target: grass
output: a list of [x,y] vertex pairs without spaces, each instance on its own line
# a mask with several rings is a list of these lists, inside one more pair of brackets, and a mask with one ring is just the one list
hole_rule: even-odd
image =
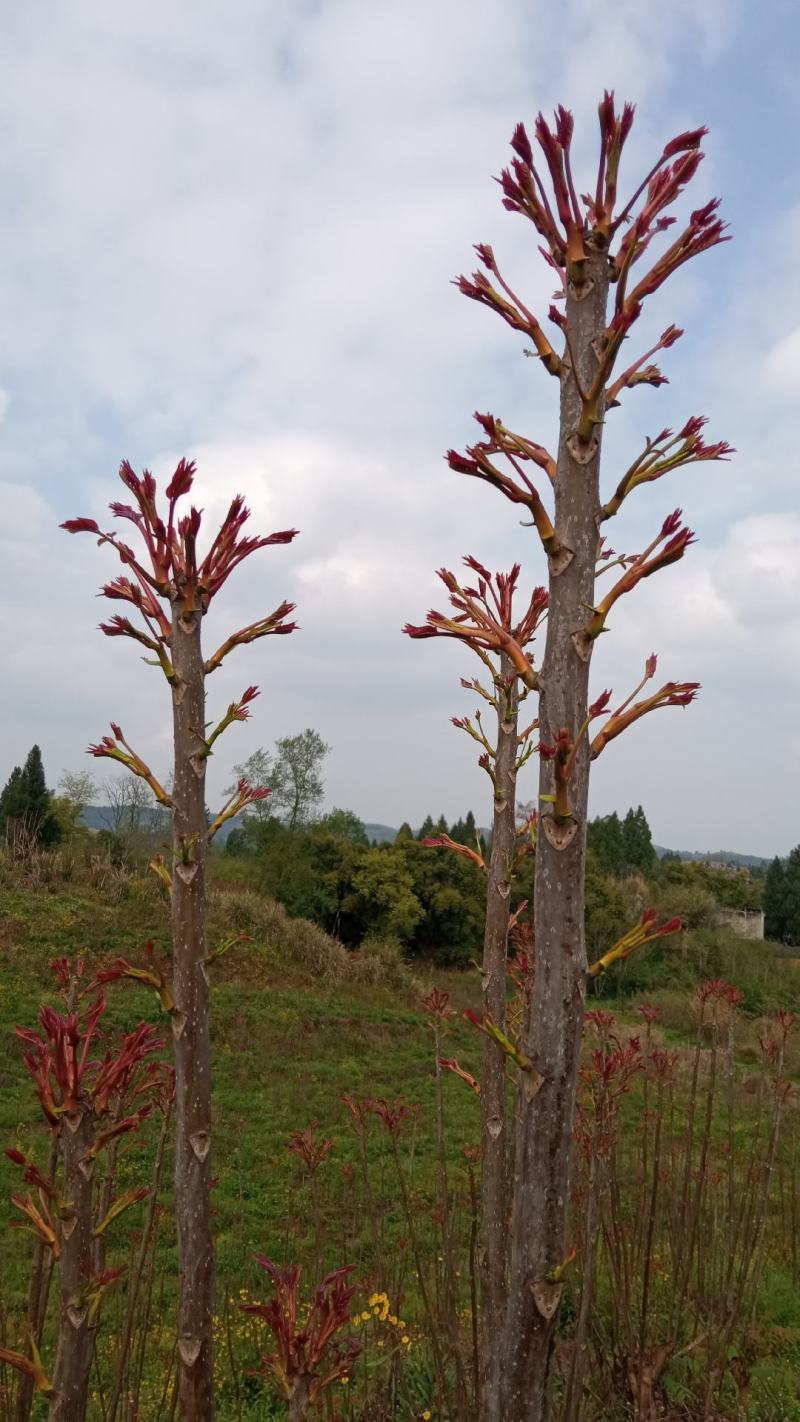
[[[367,977],[384,976],[385,984],[361,981],[364,965],[310,925],[290,923],[281,911],[244,893],[213,895],[211,942],[246,929],[254,941],[235,947],[219,961],[213,996],[217,1260],[222,1287],[237,1298],[239,1288],[263,1289],[263,1278],[252,1261],[256,1251],[278,1259],[307,1258],[310,1250],[308,1190],[297,1161],[286,1149],[291,1132],[318,1118],[321,1134],[336,1142],[321,1171],[326,1195],[327,1268],[351,1261],[364,1273],[364,1289],[387,1285],[370,1273],[371,1243],[348,1203],[349,1170],[357,1165],[357,1145],[341,1095],[401,1097],[420,1109],[406,1141],[416,1208],[427,1212],[434,1203],[434,1144],[428,1128],[434,1103],[433,1038],[418,1003],[422,987],[388,950],[368,965]],[[18,1144],[41,1161],[46,1153],[45,1133],[13,1026],[35,1024],[41,1001],[58,1001],[49,964],[55,957],[86,958],[88,973],[119,953],[140,962],[143,940],[153,935],[158,953],[166,957],[167,925],[165,908],[149,889],[134,882],[122,902],[109,905],[98,891],[84,885],[67,885],[55,892],[5,887],[0,902],[0,1144]],[[4,1229],[0,1235],[2,1302],[12,1315],[24,1306],[31,1238]],[[159,1021],[156,995],[127,983],[108,987],[108,1025],[122,1033],[144,1018]],[[404,1235],[387,1153],[376,1124],[367,1146],[380,1191],[385,1239],[390,1246]],[[454,1166],[463,1140],[478,1139],[477,1102],[463,1089],[448,1092]],[[123,1183],[146,1183],[153,1130],[149,1129],[126,1148],[122,1171]],[[15,1215],[7,1197],[20,1181],[12,1164],[0,1155],[0,1226]],[[457,1022],[452,1047],[475,1068],[480,1054],[470,1028]],[[178,1264],[169,1232],[163,1231],[159,1257],[159,1276],[175,1275]],[[170,1187],[162,1193],[169,1211]]]
[[[381,1219],[388,1278],[375,1277],[371,1234],[352,1187],[359,1151],[341,1096],[401,1098],[419,1108],[402,1141],[414,1209],[428,1251],[436,1249],[433,1041],[420,1001],[423,985],[388,946],[350,955],[314,926],[290,919],[248,889],[227,885],[212,893],[211,943],[245,932],[251,941],[235,945],[215,966],[213,1000],[215,1203],[220,1286],[219,1351],[226,1368],[220,1382],[221,1415],[270,1422],[281,1415],[261,1381],[243,1376],[265,1343],[236,1308],[243,1290],[264,1295],[264,1280],[252,1257],[258,1252],[283,1261],[304,1260],[308,1277],[314,1250],[313,1209],[308,1180],[287,1145],[291,1132],[317,1119],[320,1135],[336,1143],[320,1169],[325,1221],[324,1267],[355,1263],[362,1293],[385,1288],[398,1311],[405,1310],[414,1347],[405,1362],[403,1422],[422,1415],[431,1396],[429,1357],[388,1144],[377,1122],[369,1130],[368,1151]],[[0,1146],[20,1143],[43,1160],[47,1143],[13,1026],[34,1024],[42,1000],[57,1000],[49,964],[55,957],[86,958],[89,972],[119,953],[141,962],[141,945],[151,935],[162,958],[168,956],[168,912],[156,886],[134,877],[92,884],[78,877],[26,884],[5,876],[0,887]],[[800,1361],[800,1309],[796,1281],[785,1261],[770,1257],[758,1302],[762,1357],[752,1364],[746,1395],[732,1402],[730,1415],[756,1422],[800,1418],[795,1371]],[[177,1260],[172,1238],[168,1166],[156,1267],[153,1349],[168,1361]],[[4,1228],[0,1234],[0,1295],[8,1342],[19,1336],[18,1321],[24,1304],[31,1238]],[[463,1183],[463,1146],[479,1140],[478,1103],[460,1082],[446,1081],[449,1166],[454,1181]],[[157,997],[127,983],[109,987],[109,1026],[128,1031],[142,1018],[160,1021]],[[663,986],[646,995],[665,1008],[661,1038],[686,1050],[693,1026],[684,993]],[[125,1184],[147,1182],[154,1128],[126,1144],[120,1178]],[[474,1031],[457,1016],[449,1029],[446,1051],[476,1073],[481,1050]],[[436,973],[457,1007],[477,1006],[479,987],[476,975]],[[664,1388],[677,1409],[691,1392],[693,1362],[687,1358],[671,1367]],[[772,977],[776,1005],[789,996],[797,971],[783,964],[758,974],[759,991],[768,995]],[[20,1183],[12,1164],[0,1155],[0,1226],[14,1218],[8,1196]],[[115,1235],[112,1263],[123,1260],[140,1235],[141,1206]],[[759,1022],[754,1018],[744,1026],[739,1068],[743,1081],[758,1049]],[[633,1032],[637,996],[602,999]],[[162,1372],[147,1374],[142,1416],[155,1416]],[[125,1289],[109,1297],[105,1324],[114,1333]],[[641,1105],[633,1094],[624,1105],[632,1129]],[[788,1069],[796,1078],[800,1065],[796,1041]],[[737,1144],[747,1145],[747,1124],[737,1122]],[[376,1337],[371,1358],[382,1365]]]

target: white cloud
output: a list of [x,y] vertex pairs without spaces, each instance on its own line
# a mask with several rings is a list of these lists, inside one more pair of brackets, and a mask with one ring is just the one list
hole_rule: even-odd
[[[603,84],[639,101],[626,171],[638,172],[667,135],[706,118],[706,78],[726,83],[726,45],[746,50],[743,8],[716,0],[681,0],[664,7],[623,0],[610,12],[582,0],[556,6],[500,0],[491,13],[477,0],[364,5],[363,0],[232,0],[223,13],[210,0],[161,6],[81,0],[60,10],[36,1],[15,11],[0,68],[0,164],[7,198],[0,304],[14,339],[2,376],[7,395],[0,554],[13,588],[0,615],[8,684],[0,715],[8,760],[22,757],[35,729],[50,765],[72,764],[113,715],[154,760],[167,755],[163,688],[123,643],[99,637],[96,586],[114,570],[108,554],[55,531],[59,519],[117,497],[112,472],[122,454],[164,472],[182,452],[197,457],[207,518],[219,518],[233,492],[245,492],[258,530],[300,526],[300,540],[255,558],[209,619],[208,639],[292,596],[303,631],[251,649],[209,684],[214,705],[255,679],[265,687],[251,724],[214,759],[212,786],[258,742],[312,723],[333,743],[329,798],[389,821],[486,803],[484,780],[447,718],[463,708],[460,649],[409,643],[398,630],[440,600],[434,569],[472,551],[499,568],[521,556],[531,582],[543,576],[530,534],[503,500],[445,470],[442,451],[469,439],[472,408],[493,408],[543,441],[554,438],[555,386],[519,354],[523,342],[453,291],[449,278],[472,265],[471,241],[491,239],[509,277],[546,310],[552,284],[525,223],[502,212],[491,176],[505,163],[512,124],[564,98],[576,109],[578,158],[589,161],[596,145],[595,105]],[[794,814],[789,697],[796,695],[797,517],[778,517],[794,495],[793,416],[800,310],[789,292],[798,223],[789,193],[786,210],[745,226],[734,248],[702,258],[649,317],[655,331],[678,319],[688,333],[665,362],[673,385],[664,392],[639,392],[607,428],[608,476],[656,429],[708,407],[714,436],[732,438],[742,453],[729,467],[694,470],[642,492],[613,538],[635,547],[677,502],[702,537],[689,557],[618,606],[595,669],[602,684],[631,685],[644,656],[657,646],[665,676],[705,680],[699,707],[639,729],[599,772],[597,794],[620,806],[640,797],[677,837],[689,806],[698,835],[727,827],[744,849],[788,843]],[[743,726],[767,705],[787,748],[780,827],[754,821],[762,769],[740,755]],[[713,192],[734,141],[724,122],[715,133],[698,191]],[[646,758],[656,745],[670,772],[655,777]],[[764,232],[772,233],[773,275],[764,279]],[[764,305],[782,313],[779,337]]]
[[800,325],[790,331],[773,345],[768,351],[765,358],[763,372],[765,384],[774,394],[796,398],[800,390]]

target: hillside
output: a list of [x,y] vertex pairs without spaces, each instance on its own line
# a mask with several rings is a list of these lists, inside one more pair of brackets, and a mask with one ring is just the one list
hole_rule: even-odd
[[771,861],[769,858],[727,850],[707,851],[671,850],[663,846],[653,845],[655,852],[661,858],[668,854],[676,855],[682,860],[689,862],[704,862],[727,863],[745,868],[758,870],[768,868]]
[[[240,1301],[265,1295],[254,1254],[303,1265],[305,1284],[345,1262],[355,1265],[354,1318],[365,1353],[353,1382],[367,1402],[342,1414],[351,1422],[379,1422],[369,1398],[381,1379],[394,1378],[398,1422],[436,1416],[426,1309],[417,1286],[410,1230],[430,1275],[437,1278],[442,1252],[437,1165],[435,1039],[420,998],[431,972],[402,962],[395,948],[374,943],[354,952],[247,888],[230,882],[211,891],[211,949],[244,934],[211,968],[215,1119],[215,1207],[220,1295],[218,1329],[220,1422],[279,1422],[271,1385],[248,1376],[266,1346],[266,1336],[238,1313]],[[0,870],[0,1141],[42,1161],[48,1152],[45,1134],[14,1026],[34,1026],[42,999],[59,1006],[49,965],[55,957],[86,958],[86,976],[119,954],[142,965],[142,944],[152,934],[157,961],[168,965],[167,907],[157,884],[94,858],[83,868],[56,854],[34,863],[28,875]],[[685,1092],[695,1027],[690,990],[699,977],[727,975],[745,989],[745,1009],[737,1028],[736,1145],[744,1165],[758,1147],[760,1096],[751,1094],[765,1011],[798,997],[798,972],[775,961],[769,948],[708,936],[703,931],[679,948],[658,944],[601,984],[603,1012],[615,1011],[622,1040],[643,1034],[635,995],[615,1001],[611,995],[634,969],[648,979],[647,998],[660,1017],[652,1041],[670,1047],[679,1066],[674,1093]],[[175,1346],[171,1323],[175,1266],[169,1157],[160,1180],[158,1226],[137,1324],[142,1364],[134,1379],[143,1417],[157,1418]],[[478,1137],[478,1101],[468,1087],[448,1074],[442,1082],[446,1153],[462,1320],[469,1317],[470,1148]],[[759,1365],[772,1385],[787,1346],[800,1349],[800,1298],[788,1271],[792,1245],[770,1216],[770,1251],[759,1308]],[[434,981],[452,996],[440,1051],[474,1074],[480,1069],[480,1040],[459,1010],[479,1003],[478,974],[438,971]],[[21,1230],[1,1229],[0,1272],[5,1340],[19,1342],[31,1238]],[[115,1034],[131,1031],[143,1017],[162,1024],[165,1056],[171,1036],[155,994],[126,983],[111,983],[106,1028]],[[124,1142],[117,1167],[117,1189],[150,1184],[157,1121]],[[107,1383],[129,1294],[123,1283],[104,1301],[104,1324],[98,1340],[98,1374]],[[110,1240],[109,1264],[124,1265],[141,1238],[145,1206],[135,1205]],[[399,1114],[398,1156],[378,1115],[370,1114],[361,1155],[357,1124],[343,1096]],[[642,1109],[641,1084],[622,1101],[629,1130],[625,1165],[637,1172],[635,1145]],[[0,1225],[12,1223],[11,1193],[20,1186],[18,1171],[0,1154]],[[692,1388],[692,1376],[677,1370],[673,1385]],[[395,1173],[400,1159],[410,1216]],[[800,1070],[797,1045],[792,1043],[789,1070]],[[386,1316],[369,1302],[387,1295]]]

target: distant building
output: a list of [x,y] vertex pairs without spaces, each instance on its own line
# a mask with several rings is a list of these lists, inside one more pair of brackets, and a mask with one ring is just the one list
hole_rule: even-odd
[[744,938],[755,940],[764,940],[764,909],[744,909],[722,908],[717,911],[717,922],[721,925],[730,928],[735,934]]

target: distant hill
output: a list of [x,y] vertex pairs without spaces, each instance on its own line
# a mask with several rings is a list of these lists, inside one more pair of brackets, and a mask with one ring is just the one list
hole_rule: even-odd
[[660,858],[667,854],[677,854],[681,860],[695,862],[711,860],[739,865],[749,869],[767,868],[772,861],[768,858],[728,851],[707,851],[669,850],[661,846],[654,845],[655,852]]
[[[661,858],[668,853],[678,855],[681,860],[698,862],[708,860],[712,860],[736,864],[750,869],[767,868],[772,861],[768,858],[731,851],[710,851],[706,852],[670,849],[655,844],[655,853]],[[386,825],[365,823],[365,831],[371,842],[384,843],[393,841],[398,833],[397,829]],[[486,838],[491,832],[487,829],[483,829],[479,832]],[[414,830],[415,837],[419,830]]]
[[364,823],[364,830],[370,842],[381,843],[393,842],[398,832],[395,828],[383,824],[375,823]]
[[[111,830],[115,821],[115,813],[110,806],[87,806],[83,813],[81,822],[92,831]],[[164,823],[162,818],[165,812],[159,808],[143,809],[140,813],[140,823],[142,830],[157,830],[160,823]],[[215,843],[224,844],[231,832],[241,826],[242,822],[241,816],[237,816],[222,825],[215,837]]]
[[[111,830],[115,822],[116,813],[110,806],[87,806],[81,817],[83,825],[94,831]],[[139,813],[139,822],[142,828],[148,829],[157,826],[162,813],[160,809],[142,808]]]

